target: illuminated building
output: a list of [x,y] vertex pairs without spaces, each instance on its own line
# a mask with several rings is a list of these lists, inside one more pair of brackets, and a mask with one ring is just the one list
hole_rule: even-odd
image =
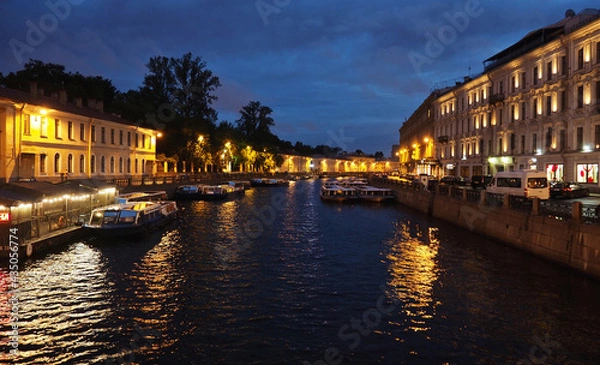
[[87,107],[82,105],[82,98],[75,98],[73,103],[68,103],[66,92],[50,97],[44,96],[35,83],[30,83],[30,93],[0,87],[0,177],[0,181],[6,182],[27,179],[58,181],[75,178],[82,179],[87,178],[110,179],[126,177],[140,177],[144,175],[152,175],[156,170],[156,139],[159,131],[138,126],[115,115],[103,112],[103,102],[88,98]]
[[577,14],[569,9],[561,21],[531,32],[519,41],[484,61],[484,71],[479,75],[466,78],[452,87],[440,90],[433,101],[433,130],[436,156],[446,172],[467,177],[482,174],[494,174],[499,171],[531,168],[547,172],[549,177],[597,184],[600,155],[600,10],[587,9]]

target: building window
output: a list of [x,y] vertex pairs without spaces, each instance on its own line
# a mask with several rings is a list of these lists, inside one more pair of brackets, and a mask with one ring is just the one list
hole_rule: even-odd
[[559,147],[560,151],[564,151],[565,150],[566,142],[566,133],[565,129],[561,129],[559,135]]
[[122,174],[123,172],[123,158],[121,157],[119,157],[119,173]]
[[526,72],[522,72],[521,75],[521,89],[525,89],[526,87]]
[[537,137],[537,133],[534,133],[532,136],[532,151],[534,154],[537,153],[538,148]]
[[92,155],[90,161],[90,171],[92,174],[96,173],[96,160],[95,155]]
[[62,139],[62,133],[61,122],[59,119],[55,119],[55,138],[58,139]]
[[520,118],[523,122],[526,118],[526,104],[527,103],[523,102],[519,105],[521,105],[521,113]]
[[131,174],[131,160],[129,157],[127,160],[127,173],[130,174]]
[[501,138],[499,138],[498,143],[498,153],[499,155],[503,154],[503,139]]
[[58,153],[56,153],[54,157],[54,172],[55,174],[59,174],[60,172],[60,154]]
[[146,135],[144,134],[142,134],[142,146],[141,146],[142,148],[146,148]]
[[561,75],[566,75],[567,67],[567,58],[564,54],[562,57],[561,55]]
[[110,138],[111,144],[115,144],[115,132],[113,128],[111,128],[110,133]]
[[67,168],[67,173],[73,173],[73,155],[71,154],[68,155]]
[[106,172],[105,165],[105,156],[102,155],[101,157],[100,164],[100,173],[104,173]]
[[138,133],[135,133],[135,147],[138,148],[139,146],[139,138]]
[[96,142],[96,128],[93,124],[91,127],[91,140],[92,142]]
[[584,61],[584,52],[583,48],[580,48],[578,51],[577,55],[578,59],[578,70],[583,69]]
[[39,159],[40,165],[40,173],[42,174],[46,174],[47,155],[45,154],[40,154],[40,161]]
[[594,136],[594,140],[595,148],[596,150],[600,149],[600,125],[595,125]]
[[105,127],[101,127],[101,143],[106,143],[106,138],[105,133],[106,129]]
[[600,63],[600,42],[596,42],[596,63]]
[[499,84],[499,88],[498,92],[501,94],[505,93],[504,92],[503,83],[503,81],[500,81]]
[[500,108],[498,111],[498,123],[496,124],[503,125],[503,109]]
[[538,85],[538,76],[539,70],[537,66],[533,68],[533,85]]
[[79,162],[79,172],[83,174],[85,171],[85,160],[84,155],[80,155]]
[[577,183],[598,183],[598,164],[577,164]]
[[479,141],[479,153],[481,156],[485,156],[484,149],[484,141],[485,140],[481,139]]
[[85,141],[85,125],[84,123],[80,123],[80,139],[81,141]]
[[110,161],[110,173],[113,174],[115,173],[115,161],[114,156],[111,156]]
[[520,153],[523,154],[525,153],[525,145],[526,139],[525,135],[523,135],[521,136],[520,147]]
[[516,149],[516,136],[513,132],[510,136],[510,148],[511,154],[514,154]]
[[70,140],[74,140],[74,136],[73,123],[74,122],[70,121],[68,123],[68,137]]
[[128,131],[127,134],[127,145],[130,146],[131,146],[131,132]]
[[552,61],[551,61],[547,63],[546,72],[546,80],[549,81],[552,79]]
[[550,126],[547,130],[546,135],[546,141],[545,146],[547,150],[551,148],[552,144],[552,129]]
[[552,99],[551,95],[547,95],[549,96],[546,96],[546,115],[551,115],[552,109]]
[[145,161],[146,160],[142,159],[141,167],[142,173],[143,175],[145,172]]
[[583,102],[584,90],[583,85],[581,85],[577,87],[577,108],[583,108]]
[[511,92],[515,92],[516,90],[516,76],[512,76],[511,79]]
[[136,157],[134,167],[135,174],[139,173],[138,172],[138,160]]
[[124,141],[124,135],[122,130],[120,130],[119,133],[119,144],[122,145],[123,145]]
[[536,117],[537,119],[538,111],[538,98],[534,98],[536,99],[533,99],[533,108],[532,112],[534,120]]
[[510,121],[513,122],[516,120],[516,116],[517,110],[515,104],[511,105],[511,112]]
[[31,119],[29,114],[23,114],[23,131],[24,135],[30,136],[31,134]]
[[40,123],[40,137],[45,138],[49,137],[48,136],[48,121],[46,117],[42,117]]
[[576,149],[578,150],[582,150],[583,148],[583,127],[577,127],[576,132]]

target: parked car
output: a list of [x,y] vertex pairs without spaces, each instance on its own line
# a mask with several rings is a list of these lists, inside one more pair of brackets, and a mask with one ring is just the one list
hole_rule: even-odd
[[492,175],[475,175],[471,177],[471,185],[473,189],[481,188],[485,189],[488,184],[492,181],[493,177]]
[[446,185],[463,186],[468,185],[468,180],[462,177],[458,176],[445,176],[440,179],[439,184],[440,185]]
[[568,198],[585,197],[589,196],[589,189],[583,185],[573,182],[557,182],[551,186],[550,191],[550,198],[556,198],[561,197]]

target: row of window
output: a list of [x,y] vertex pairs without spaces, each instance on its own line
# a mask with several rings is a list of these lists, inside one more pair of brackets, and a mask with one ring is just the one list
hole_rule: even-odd
[[[100,142],[104,144],[108,143],[113,144],[132,146],[133,141],[135,148],[151,148],[151,140],[150,136],[142,133],[134,133],[132,138],[132,131],[127,131],[126,135],[123,130],[116,130],[111,127],[108,136],[106,127],[100,127]],[[39,125],[40,135],[41,138],[48,138],[49,124],[48,118],[43,116],[24,114],[23,121],[23,134],[31,137],[32,123]],[[59,119],[54,119],[54,129],[55,139],[59,140],[63,140],[63,122]],[[75,126],[73,121],[67,121],[67,133],[65,137],[69,140],[75,141]],[[85,123],[79,123],[79,140],[83,142],[87,141]],[[91,125],[90,136],[92,142],[97,142],[97,136],[96,125]]]
[[[543,67],[536,65],[531,69],[532,73],[528,75],[527,71],[521,71],[510,77],[510,91],[513,93],[520,89],[525,90],[530,85],[536,86],[541,85],[544,78],[542,71]],[[545,81],[551,81],[555,75],[559,74],[562,76],[566,75],[568,68],[567,57],[561,54],[557,60],[550,60],[545,63]],[[488,86],[476,91],[468,92],[467,97],[468,106],[471,106],[477,103],[486,101],[492,94],[492,87]],[[576,71],[584,69],[585,63],[590,61],[589,51],[586,52],[585,47],[581,46],[577,52],[577,60]],[[441,105],[440,114],[444,115],[455,110],[454,102],[448,102]],[[496,84],[496,94],[504,95],[505,91],[503,80],[499,80]],[[596,54],[596,63],[600,65],[600,42],[595,42]],[[464,96],[461,100],[461,110],[465,110],[466,105]],[[531,84],[527,83],[530,77]]]
[[[113,174],[117,173],[122,174],[132,174],[132,162],[131,158],[123,159],[123,157],[118,157],[118,163],[114,156],[110,156],[107,167],[105,155],[100,156],[99,171],[97,171],[97,165],[96,156],[92,154],[90,161],[89,169],[92,174],[99,173],[103,174],[106,173]],[[54,156],[53,167],[54,174],[69,173],[75,173],[75,163],[73,154],[68,154],[66,161],[66,165],[62,169],[62,158],[60,153],[56,153]],[[133,164],[133,173],[146,173],[146,160],[142,158],[141,162],[136,158]],[[40,154],[39,161],[40,174],[47,174],[47,170],[48,156],[45,154]],[[82,153],[79,157],[78,172],[82,174],[86,172],[86,164],[85,157]]]
[[[503,138],[498,138],[497,143],[497,147],[494,151],[491,139],[488,141],[487,154],[484,152],[484,140],[480,139],[477,146],[477,142],[462,143],[460,146],[461,156],[470,156],[479,154],[483,155],[502,155],[507,152],[510,154],[535,154],[539,153],[538,136],[537,132],[531,135],[531,151],[526,150],[526,135],[521,135],[517,146],[517,136],[514,132],[509,135],[508,150],[505,150]],[[567,147],[566,142],[566,130],[562,129],[558,131],[558,143],[554,143],[554,132],[552,127],[548,127],[545,133],[545,149],[548,150],[554,149],[560,151],[565,151]],[[577,127],[575,131],[575,149],[579,151],[585,150],[584,139],[584,127]],[[600,125],[594,125],[594,146],[587,147],[590,149],[600,149]],[[454,146],[444,146],[442,149],[442,158],[447,158],[449,151],[454,157]]]

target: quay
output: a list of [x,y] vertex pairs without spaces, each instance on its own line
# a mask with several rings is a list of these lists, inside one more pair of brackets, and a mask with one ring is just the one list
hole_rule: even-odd
[[403,205],[477,233],[586,274],[600,280],[600,219],[597,204],[587,205],[580,202],[557,202],[550,200],[543,201],[536,198],[530,200],[513,196],[489,193],[484,190],[473,190],[455,186],[436,186],[430,192],[421,185],[407,181],[374,177],[369,180],[375,186],[390,187],[395,190],[397,201]]

